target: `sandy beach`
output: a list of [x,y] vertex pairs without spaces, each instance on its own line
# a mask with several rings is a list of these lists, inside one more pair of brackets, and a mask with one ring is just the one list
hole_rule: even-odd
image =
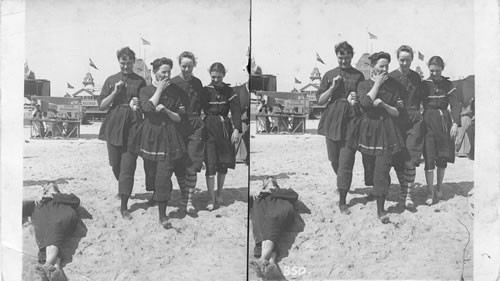
[[[464,280],[472,280],[473,268],[473,218],[470,213],[471,199],[468,194],[473,186],[473,161],[466,158],[456,158],[456,163],[448,165],[443,186],[444,199],[432,206],[425,205],[426,193],[423,165],[417,168],[417,186],[414,199],[417,205],[416,212],[390,207],[396,204],[399,187],[395,173],[391,171],[391,190],[385,206],[389,209],[391,223],[384,225],[376,218],[376,202],[369,202],[364,198],[371,189],[364,186],[361,154],[357,153],[351,190],[347,199],[352,215],[340,214],[337,204],[336,177],[328,161],[324,137],[316,134],[318,120],[307,120],[306,135],[256,135],[252,123],[250,189],[258,188],[265,176],[274,175],[282,187],[294,189],[299,195],[301,214],[296,216],[295,223],[286,234],[278,247],[282,256],[278,258],[282,276],[276,275],[276,280],[333,280],[357,279],[398,280],[460,280],[464,261]],[[250,259],[253,259],[254,238],[250,237]],[[254,271],[250,270],[250,280],[258,280]],[[466,228],[470,231],[470,243]]]
[[[73,281],[88,280],[116,281],[173,280],[246,280],[247,226],[247,180],[248,166],[237,163],[236,170],[229,170],[223,195],[224,205],[216,211],[210,212],[205,209],[208,199],[205,181],[204,170],[198,174],[198,187],[194,199],[195,207],[199,210],[197,218],[188,215],[179,207],[180,192],[174,176],[174,191],[167,210],[174,229],[164,230],[158,222],[158,207],[150,207],[145,203],[152,193],[146,193],[144,183],[144,172],[142,158],[138,160],[133,194],[128,206],[132,211],[133,220],[129,221],[123,220],[119,214],[119,202],[115,197],[118,187],[108,163],[106,146],[105,142],[96,139],[100,123],[82,126],[81,139],[65,140],[47,140],[29,139],[29,128],[25,128],[24,163],[24,200],[33,200],[39,195],[41,185],[48,181],[56,181],[63,192],[76,194],[81,200],[81,207],[78,211],[83,221],[63,250],[67,263],[64,269],[69,279]],[[38,280],[33,268],[37,261],[37,249],[33,227],[29,222],[25,222],[23,229],[23,280]]]

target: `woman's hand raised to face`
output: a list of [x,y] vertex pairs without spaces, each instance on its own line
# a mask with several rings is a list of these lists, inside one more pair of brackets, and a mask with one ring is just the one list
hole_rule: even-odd
[[379,85],[383,84],[388,78],[389,77],[387,73],[384,71],[381,72],[376,74],[374,74],[374,82]]
[[166,89],[171,83],[171,82],[169,77],[166,77],[164,78],[158,82],[158,88],[162,91]]

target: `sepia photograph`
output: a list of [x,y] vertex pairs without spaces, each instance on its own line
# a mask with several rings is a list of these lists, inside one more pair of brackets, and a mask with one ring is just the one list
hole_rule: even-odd
[[252,2],[252,25],[251,124],[249,280],[472,280],[473,262],[475,87],[474,50],[474,1],[308,1],[256,1]]
[[249,7],[249,1],[88,1],[26,1],[24,87],[23,221],[23,280],[222,280],[246,280],[247,258],[248,144],[248,107]]

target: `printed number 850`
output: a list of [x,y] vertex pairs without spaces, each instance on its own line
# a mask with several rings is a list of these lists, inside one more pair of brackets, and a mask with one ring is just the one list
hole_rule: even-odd
[[283,274],[286,276],[297,276],[304,275],[306,272],[306,268],[304,267],[299,267],[295,266],[291,267],[287,266],[284,266],[283,270],[284,268]]

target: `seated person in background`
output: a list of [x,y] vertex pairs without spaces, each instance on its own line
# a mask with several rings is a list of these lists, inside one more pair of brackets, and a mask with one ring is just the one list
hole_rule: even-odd
[[[264,132],[268,132],[270,123],[268,117],[266,116],[259,116],[258,119],[258,127],[257,125],[258,131],[259,133]],[[264,98],[261,98],[257,109],[259,115],[264,115],[269,113],[268,111],[268,107]]]
[[473,141],[470,128],[472,125],[472,119],[474,116],[472,109],[472,98],[467,107],[462,107],[461,116],[461,120],[462,126],[458,128],[457,136],[455,140],[455,150],[458,157],[468,157],[472,149]]
[[40,264],[36,266],[36,270],[43,280],[48,280],[52,281],[61,280],[67,280],[61,266],[61,260],[59,252],[63,243],[75,230],[79,219],[75,210],[80,204],[80,199],[73,194],[64,194],[60,192],[56,183],[50,182],[43,187],[43,193],[39,201],[23,201],[23,217],[27,217],[31,216],[31,220],[34,227],[36,241],[39,248],[38,259]]
[[254,250],[254,256],[259,257],[257,261],[251,262],[260,278],[266,276],[275,265],[276,251],[275,247],[280,237],[288,226],[293,223],[295,212],[293,205],[298,200],[298,194],[291,189],[281,189],[276,180],[272,177],[267,177],[261,189],[254,193],[249,202],[251,219],[256,246]]

